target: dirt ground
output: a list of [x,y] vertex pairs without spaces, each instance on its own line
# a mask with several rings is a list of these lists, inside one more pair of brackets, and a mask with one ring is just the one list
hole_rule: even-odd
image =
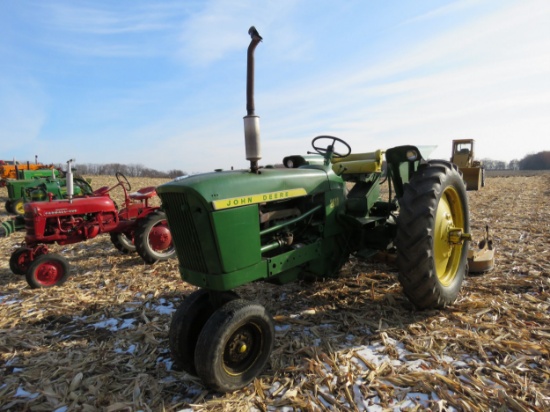
[[[490,410],[541,411],[550,409],[550,173],[527,176],[488,177],[484,189],[468,193],[473,240],[481,240],[487,224],[496,250],[496,268],[481,276],[468,276],[457,302],[444,310],[416,311],[403,295],[392,264],[361,262],[352,257],[338,279],[312,283],[300,282],[282,286],[260,283],[247,285],[236,290],[242,297],[262,303],[275,318],[276,341],[271,360],[263,374],[246,388],[226,395],[208,391],[197,378],[172,369],[167,338],[172,311],[194,288],[180,279],[176,260],[146,266],[137,255],[123,255],[113,247],[107,234],[76,245],[51,247],[69,260],[72,270],[70,279],[61,287],[49,289],[30,289],[24,277],[12,274],[8,263],[11,253],[25,237],[21,232],[0,240],[0,411],[74,411],[287,410],[364,410],[375,411],[398,410]],[[130,179],[134,188],[160,184],[162,179]],[[114,177],[92,177],[93,188],[114,184]],[[0,202],[6,201],[6,188],[1,188]],[[1,220],[9,219],[2,206]]]

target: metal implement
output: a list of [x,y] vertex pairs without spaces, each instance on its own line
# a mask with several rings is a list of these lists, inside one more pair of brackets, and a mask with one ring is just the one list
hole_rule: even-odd
[[483,239],[479,242],[478,249],[470,249],[468,252],[468,272],[471,274],[482,274],[491,271],[494,267],[495,262],[494,257],[495,252],[492,238],[489,234],[488,224],[485,228],[485,234]]

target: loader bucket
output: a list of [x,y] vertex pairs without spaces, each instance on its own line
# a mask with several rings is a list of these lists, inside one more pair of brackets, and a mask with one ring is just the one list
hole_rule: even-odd
[[479,190],[482,184],[482,169],[479,167],[473,167],[469,168],[459,168],[463,175],[463,179],[466,184],[466,188],[468,191],[475,190]]

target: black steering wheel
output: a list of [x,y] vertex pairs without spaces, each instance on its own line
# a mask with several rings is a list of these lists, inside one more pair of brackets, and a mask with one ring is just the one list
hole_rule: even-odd
[[117,171],[115,175],[119,183],[128,191],[132,190],[131,189],[131,186],[128,180],[125,175]]
[[[314,138],[311,143],[312,146],[315,151],[316,152],[324,156],[332,146],[332,156],[336,158],[342,158],[348,156],[351,152],[351,148],[348,143],[341,139],[333,136],[322,135]],[[334,150],[334,146],[337,141],[342,144],[347,148],[347,153],[343,154]],[[318,140],[326,140],[332,140],[331,144],[327,145],[326,148],[315,145]]]
[[89,182],[84,179],[85,178],[79,177],[74,177],[74,184],[79,187],[80,187],[83,193],[81,194],[89,195],[93,194],[94,191]]

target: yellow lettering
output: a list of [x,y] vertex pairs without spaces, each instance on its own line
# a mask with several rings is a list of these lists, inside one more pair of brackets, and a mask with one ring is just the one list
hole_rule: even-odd
[[[306,195],[306,190],[302,188],[294,189],[276,192],[264,193],[256,194],[238,198],[239,197],[220,200],[216,200],[212,202],[215,211],[216,210],[237,207],[245,205],[267,202],[280,199],[297,197]],[[332,200],[330,204],[335,204]]]

